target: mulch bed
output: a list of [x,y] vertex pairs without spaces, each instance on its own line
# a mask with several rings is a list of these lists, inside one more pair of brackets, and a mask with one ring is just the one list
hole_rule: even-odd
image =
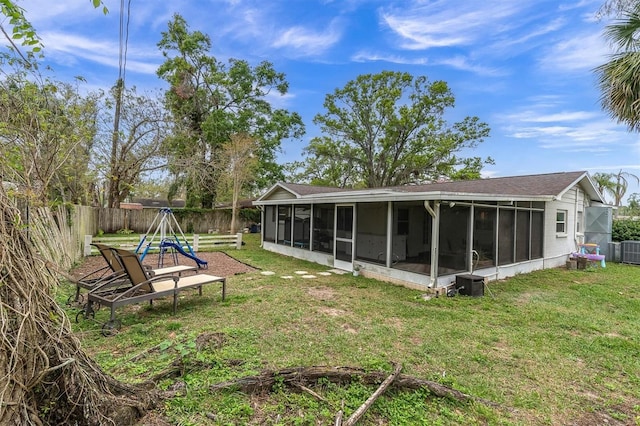
[[[199,258],[208,262],[208,268],[200,272],[223,277],[227,277],[248,272],[255,271],[256,269],[235,259],[223,252],[200,252],[196,254]],[[71,273],[74,277],[78,278],[97,270],[107,265],[102,255],[84,257],[80,265],[73,269]],[[144,257],[143,264],[148,265],[153,268],[158,268],[158,254],[148,254]],[[196,265],[194,261],[184,256],[177,254],[178,264],[191,266]],[[163,266],[165,267],[174,265],[173,257],[169,255],[165,254],[163,258]]]

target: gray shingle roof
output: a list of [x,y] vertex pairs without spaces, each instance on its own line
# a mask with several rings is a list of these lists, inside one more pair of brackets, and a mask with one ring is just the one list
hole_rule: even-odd
[[321,186],[317,186],[305,184],[281,183],[281,185],[290,191],[301,196],[317,194],[326,193],[340,192],[349,191],[349,189],[333,187]]
[[587,172],[582,171],[568,172],[492,178],[473,180],[436,183],[421,185],[410,185],[392,188],[397,191],[408,192],[453,192],[483,194],[495,194],[521,196],[555,196],[561,193],[583,176]]
[[[554,196],[559,194],[583,176],[587,172],[581,171],[567,172],[481,179],[460,181],[441,182],[419,185],[409,185],[371,189],[372,191],[379,190],[389,190],[401,192],[449,192],[527,196]],[[349,189],[301,184],[284,183],[280,185],[301,196],[326,193],[351,191]]]
[[278,197],[270,198],[278,189],[287,191],[300,201],[316,199],[337,202],[367,201],[397,199],[446,199],[450,200],[461,199],[476,200],[481,199],[508,200],[519,199],[524,200],[535,199],[540,200],[544,199],[549,200],[561,197],[576,184],[580,185],[590,199],[599,202],[604,202],[594,185],[587,172],[583,171],[566,172],[491,178],[473,180],[446,182],[439,182],[427,184],[365,189],[351,189],[288,183],[279,183],[257,200],[257,205],[276,202],[282,199]]

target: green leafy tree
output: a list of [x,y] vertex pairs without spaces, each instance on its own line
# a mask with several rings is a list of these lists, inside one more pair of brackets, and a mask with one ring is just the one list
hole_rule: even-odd
[[604,196],[609,195],[613,196],[615,191],[615,187],[614,174],[598,172],[593,174],[592,178],[599,192]]
[[484,163],[493,161],[489,158],[484,160],[478,157],[465,158],[458,155],[462,150],[475,148],[489,133],[489,126],[475,117],[469,117],[451,125],[444,119],[445,110],[454,106],[454,97],[446,83],[442,81],[430,82],[423,76],[415,78],[408,73],[385,71],[378,74],[361,75],[325,98],[324,107],[327,113],[315,115],[314,123],[320,126],[323,135],[312,139],[304,154],[309,158],[306,174],[313,182],[333,185],[356,187],[380,187],[432,181],[443,178],[477,178]]
[[266,98],[272,91],[282,96],[288,92],[288,84],[283,74],[276,71],[271,63],[265,61],[254,66],[243,60],[231,59],[225,64],[210,55],[211,43],[208,36],[198,31],[190,31],[184,18],[176,13],[158,44],[166,60],[157,71],[158,76],[171,84],[166,94],[166,101],[175,121],[175,134],[169,141],[171,169],[177,182],[184,183],[187,189],[187,204],[191,206],[213,207],[216,195],[215,190],[218,177],[217,158],[223,145],[228,142],[233,134],[250,134],[257,139],[258,145],[255,152],[259,163],[255,186],[264,187],[282,177],[282,167],[276,163],[276,155],[283,139],[301,137],[305,130],[300,115],[281,109],[274,109]]
[[[29,65],[34,65],[35,63],[26,58],[31,57],[41,51],[43,47],[35,29],[26,16],[25,10],[17,5],[17,1],[7,0],[0,0],[0,13],[9,19],[8,24],[11,28],[10,30],[6,28],[5,24],[0,22],[0,31],[9,43],[9,47],[15,54],[19,56]],[[95,8],[102,6],[103,13],[107,14],[108,10],[101,0],[90,0]],[[21,46],[27,49],[27,55],[25,56],[19,47]]]
[[[74,333],[65,312],[56,303],[59,287],[58,279],[53,275],[56,265],[45,261],[37,247],[51,247],[50,239],[41,240],[36,233],[27,233],[19,212],[0,184],[0,245],[3,275],[0,287],[0,321],[3,337],[0,341],[0,375],[2,382],[0,389],[0,425],[38,425],[71,424],[97,425],[112,424],[133,424],[153,406],[149,391],[116,380],[102,371],[99,365],[87,356]],[[75,148],[89,138],[92,127],[86,117],[92,115],[92,104],[65,85],[19,76],[2,78],[0,92],[0,153],[0,177],[18,180],[41,199],[50,190],[53,179],[70,161],[82,166],[84,160]],[[13,26],[16,19],[27,22],[22,11],[15,17],[5,9],[15,3],[5,0],[0,0],[0,14],[10,17]],[[31,66],[27,61],[18,61],[24,66]],[[8,59],[10,55],[2,55],[2,59]],[[4,72],[4,62],[0,68]]]
[[89,187],[88,176],[89,155],[96,131],[96,97],[91,95],[81,96],[73,86],[52,80],[29,81],[26,74],[18,72],[9,76],[0,82],[0,150],[4,153],[0,158],[0,169],[3,179],[12,181],[22,188],[21,194],[37,204],[45,205],[50,201],[58,201],[79,203],[86,202]]
[[631,210],[637,214],[640,210],[640,193],[633,193],[629,196],[628,201],[628,205]]

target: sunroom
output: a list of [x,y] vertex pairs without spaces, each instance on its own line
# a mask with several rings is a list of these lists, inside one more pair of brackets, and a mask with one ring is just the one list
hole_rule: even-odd
[[604,207],[602,198],[586,171],[453,182],[362,190],[352,190],[283,183],[276,184],[254,203],[262,208],[262,242],[265,249],[315,262],[346,271],[357,270],[364,275],[396,282],[416,288],[436,288],[450,285],[457,275],[470,273],[492,280],[538,269],[560,266],[584,239],[584,213],[595,206]]

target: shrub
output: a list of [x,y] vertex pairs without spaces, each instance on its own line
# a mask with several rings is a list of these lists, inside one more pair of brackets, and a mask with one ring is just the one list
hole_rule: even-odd
[[638,221],[627,219],[621,220],[614,220],[612,226],[612,241],[618,242],[630,240],[640,240],[640,221]]

